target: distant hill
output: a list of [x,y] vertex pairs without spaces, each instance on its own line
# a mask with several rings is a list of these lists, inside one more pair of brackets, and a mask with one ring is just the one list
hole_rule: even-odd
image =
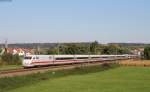
[[[8,47],[11,48],[38,48],[36,47],[45,48],[51,48],[56,46],[58,44],[54,43],[17,43],[15,44],[8,44]],[[4,47],[4,44],[0,44],[0,47]]]
[[[38,48],[36,47],[45,48],[52,48],[57,46],[59,44],[57,43],[16,43],[14,44],[8,44],[8,47],[11,48]],[[115,44],[119,45],[120,46],[131,47],[135,48],[133,47],[141,47],[142,48],[146,46],[150,45],[150,44],[138,43],[108,43],[108,45]],[[78,43],[59,43],[60,45],[65,44],[78,44],[87,45],[92,42],[80,42]],[[4,47],[4,44],[0,44],[0,47]]]
[[[57,43],[16,43],[14,44],[8,44],[8,47],[11,48],[38,48],[36,47],[45,48],[52,48],[57,46],[59,44]],[[80,43],[72,43],[75,44],[84,44],[85,45],[90,43],[88,42],[82,42]],[[5,45],[4,44],[0,44],[0,47],[4,47]],[[58,43],[61,44],[72,44],[70,43]]]
[[130,47],[141,47],[142,48],[146,46],[149,46],[150,44],[140,43],[107,43],[110,44],[116,44],[121,46]]

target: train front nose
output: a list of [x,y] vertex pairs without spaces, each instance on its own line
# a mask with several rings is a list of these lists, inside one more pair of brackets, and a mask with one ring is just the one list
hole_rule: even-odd
[[23,66],[26,67],[30,67],[31,65],[31,60],[23,60]]

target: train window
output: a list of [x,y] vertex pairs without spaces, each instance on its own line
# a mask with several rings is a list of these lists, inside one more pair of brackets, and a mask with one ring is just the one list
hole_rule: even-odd
[[36,59],[39,59],[39,57],[36,57]]
[[88,59],[88,57],[77,57],[77,59]]
[[92,57],[92,59],[96,59],[101,57]]
[[101,57],[104,58],[111,58],[109,57]]
[[32,57],[24,57],[24,59],[32,59]]
[[67,57],[65,58],[56,58],[56,60],[64,60],[75,59],[71,57]]
[[33,59],[36,59],[34,56]]

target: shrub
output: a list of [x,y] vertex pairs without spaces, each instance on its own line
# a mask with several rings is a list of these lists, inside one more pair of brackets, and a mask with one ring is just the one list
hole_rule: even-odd
[[20,59],[19,55],[15,54],[16,55],[13,55],[9,53],[6,53],[1,56],[1,60],[3,64],[21,64],[21,57]]
[[146,47],[145,46],[144,53],[144,59],[149,60],[150,60],[150,46]]

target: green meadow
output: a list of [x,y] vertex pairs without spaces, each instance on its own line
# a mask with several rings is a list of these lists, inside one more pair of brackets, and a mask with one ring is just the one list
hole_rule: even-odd
[[0,67],[0,71],[7,70],[9,70],[21,68],[23,67],[20,65],[1,65]]
[[[3,91],[8,92],[150,92],[150,68],[148,67],[123,67],[119,66],[121,67],[109,68],[104,67],[103,69],[96,69],[99,67],[93,68],[81,69],[69,70],[64,72],[64,71],[55,72],[51,72],[51,74],[46,73],[46,78],[45,75],[40,74],[35,76],[34,74],[35,79],[36,78],[34,82],[31,80],[33,76],[32,77],[30,76],[22,78],[14,78],[17,80],[25,80],[25,79],[29,82],[27,83],[23,81],[22,83],[24,84],[21,86],[17,86],[22,84],[19,84],[13,87],[16,87],[14,88],[8,87],[9,90],[3,89]],[[39,81],[37,80],[36,79],[40,79]],[[54,74],[53,75],[53,76],[50,75]],[[17,82],[20,83],[22,82]],[[7,85],[10,86],[12,85]]]

